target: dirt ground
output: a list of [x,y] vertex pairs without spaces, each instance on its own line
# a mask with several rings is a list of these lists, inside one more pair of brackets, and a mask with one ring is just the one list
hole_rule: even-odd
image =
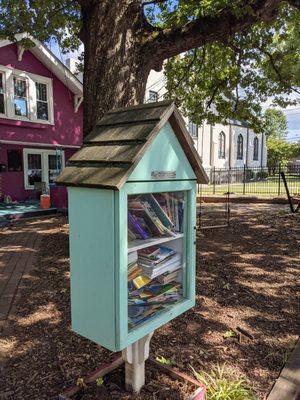
[[[196,307],[156,331],[151,343],[151,357],[162,356],[171,361],[174,367],[191,375],[190,364],[196,369],[208,371],[214,366],[226,362],[225,373],[233,377],[245,377],[253,389],[257,399],[263,400],[270,390],[299,334],[299,303],[297,288],[299,281],[299,239],[300,215],[292,215],[278,207],[262,211],[257,210],[233,214],[230,227],[198,232],[197,251],[197,292]],[[52,399],[82,376],[110,360],[114,354],[71,332],[70,325],[69,288],[68,231],[65,217],[57,218],[57,225],[45,235],[37,266],[26,281],[17,317],[10,329],[3,334],[0,343],[7,356],[1,363],[0,384],[0,399],[17,400],[33,400]],[[139,396],[133,396],[125,392],[120,371],[110,375],[99,388],[95,386],[77,397],[83,400],[94,399],[145,400],[152,399],[185,400],[190,389],[186,386],[150,369],[147,374],[147,383]],[[239,337],[223,338],[225,333],[232,330],[238,333],[238,327],[247,333]]]

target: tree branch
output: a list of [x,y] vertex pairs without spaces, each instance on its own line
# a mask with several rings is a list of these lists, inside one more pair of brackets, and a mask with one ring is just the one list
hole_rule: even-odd
[[[207,43],[215,41],[223,41],[237,32],[243,31],[249,28],[258,21],[268,22],[273,20],[276,16],[278,12],[278,7],[284,0],[255,0],[252,4],[252,12],[238,16],[229,8],[225,8],[215,16],[204,16],[188,23],[183,26],[163,29],[154,33],[145,44],[154,56],[152,59],[152,68],[156,70],[161,70],[163,60],[171,57],[193,48],[199,47]],[[249,2],[244,0],[245,6],[249,6]],[[296,2],[300,0],[291,0],[289,1]]]
[[277,66],[272,54],[266,50],[260,47],[257,48],[263,53],[263,54],[267,56],[270,62],[270,64],[273,70],[277,76],[278,80],[284,85],[288,87],[295,92],[299,94],[300,94],[299,90],[298,90],[289,84],[282,76],[280,70]]

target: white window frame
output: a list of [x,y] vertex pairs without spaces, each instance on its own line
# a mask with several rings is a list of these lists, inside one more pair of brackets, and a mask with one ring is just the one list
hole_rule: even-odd
[[[28,154],[37,154],[41,155],[42,182],[46,183],[47,189],[49,186],[49,172],[48,155],[55,155],[57,154],[56,150],[52,150],[24,148],[23,151],[24,178],[24,184],[25,190],[32,190],[34,189],[34,185],[29,185],[28,182],[28,172],[29,168],[28,167]],[[62,168],[64,168],[65,164],[65,157],[64,150],[61,151],[62,159]]]
[[[0,65],[0,72],[4,73],[5,79],[4,83],[5,87],[5,114],[0,114],[0,118],[6,118],[8,119],[24,121],[42,124],[54,125],[54,111],[53,88],[53,80],[50,78],[27,72],[15,69],[11,69]],[[27,79],[28,85],[28,117],[20,116],[15,115],[14,104],[14,86],[13,79],[14,77]],[[41,83],[45,84],[47,88],[48,110],[48,120],[39,119],[37,118],[36,101],[37,101],[36,94],[36,87],[35,83]]]
[[37,92],[36,88],[36,84],[42,84],[46,86],[46,97],[47,101],[41,100],[36,97],[36,116],[38,120],[37,113],[37,102],[46,103],[47,105],[48,116],[48,120],[42,119],[39,120],[44,121],[48,121],[49,119],[49,92],[48,85],[43,82],[39,82],[35,81],[35,93]]
[[[158,101],[159,100],[159,96],[158,92],[153,90],[149,90],[149,97],[148,99],[149,103],[153,103]],[[152,98],[154,95],[155,99]]]
[[[13,103],[14,113],[14,117],[21,118],[25,120],[27,120],[29,117],[30,112],[29,105],[29,80],[25,77],[18,75],[13,74],[12,78],[13,86]],[[14,85],[14,79],[18,79],[25,82],[26,92],[26,96],[25,98],[21,98],[19,99],[23,99],[26,100],[27,114],[27,116],[22,116],[16,115],[15,110],[15,100],[19,98],[19,97],[17,97],[15,96]]]
[[198,138],[199,132],[199,128],[198,124],[196,124],[190,120],[189,119],[187,128],[190,135],[192,139],[197,140]]
[[0,73],[1,73],[3,77],[3,81],[4,99],[4,113],[1,113],[0,111],[0,117],[6,117],[7,109],[7,89],[6,91],[7,86],[6,77],[6,73],[2,68],[0,65]]

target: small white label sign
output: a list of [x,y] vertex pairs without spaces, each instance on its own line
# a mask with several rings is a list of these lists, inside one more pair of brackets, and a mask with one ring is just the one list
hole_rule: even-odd
[[151,174],[151,178],[154,179],[158,180],[161,179],[176,179],[176,171],[152,171]]

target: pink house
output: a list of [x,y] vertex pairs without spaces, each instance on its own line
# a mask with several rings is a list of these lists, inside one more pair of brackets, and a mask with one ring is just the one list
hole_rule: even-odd
[[10,196],[14,200],[20,200],[37,199],[37,194],[35,190],[36,182],[43,182],[49,188],[69,157],[80,147],[82,140],[82,84],[70,71],[67,67],[56,58],[53,53],[40,42],[34,38],[30,38],[34,46],[27,50],[23,48],[20,41],[29,35],[23,34],[16,35],[18,45],[7,40],[0,41],[0,201],[6,196]]

